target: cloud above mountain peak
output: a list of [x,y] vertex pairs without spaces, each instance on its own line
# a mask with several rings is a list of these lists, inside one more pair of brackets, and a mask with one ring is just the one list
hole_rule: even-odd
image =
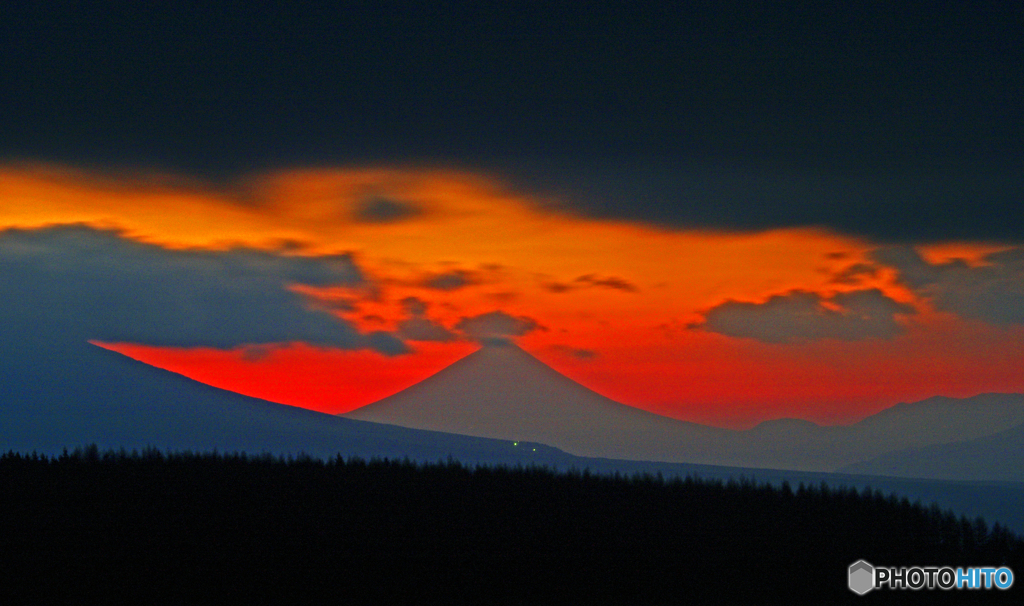
[[481,342],[506,340],[512,337],[522,336],[536,330],[547,330],[534,319],[526,316],[513,316],[501,310],[497,310],[470,317],[464,317],[455,325],[455,329],[459,331],[469,338]]

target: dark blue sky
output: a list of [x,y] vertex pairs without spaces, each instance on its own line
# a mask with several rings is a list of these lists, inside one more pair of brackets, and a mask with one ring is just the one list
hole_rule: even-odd
[[1020,242],[1024,227],[1024,6],[1008,2],[840,3],[641,2],[561,3],[347,2],[316,8],[295,2],[175,3],[54,2],[4,7],[0,37],[0,159],[63,162],[94,168],[157,168],[218,180],[281,165],[414,162],[498,171],[523,189],[555,195],[573,211],[685,227],[752,229],[818,224],[881,240],[920,241],[962,238]]

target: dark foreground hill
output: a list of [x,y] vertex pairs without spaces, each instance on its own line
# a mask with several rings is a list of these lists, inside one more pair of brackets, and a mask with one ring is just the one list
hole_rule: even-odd
[[[407,462],[256,458],[210,455],[164,455],[154,450],[133,456],[90,450],[53,459],[8,454],[0,459],[0,603],[247,604],[493,604],[854,603],[866,599],[847,590],[847,566],[861,558],[880,565],[1008,566],[1017,573],[1024,570],[1024,542],[1007,531],[878,493],[801,486],[777,488],[749,483],[552,473],[540,468],[465,467],[455,463],[422,466]],[[1003,591],[877,591],[867,598],[910,602],[1019,601],[1019,586]]]

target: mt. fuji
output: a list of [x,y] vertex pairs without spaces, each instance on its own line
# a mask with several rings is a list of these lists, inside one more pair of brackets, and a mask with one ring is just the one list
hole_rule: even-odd
[[734,432],[668,418],[615,402],[567,378],[512,343],[488,344],[429,378],[394,395],[346,414],[347,418],[489,438],[541,442],[577,455],[640,460],[692,461],[694,453],[719,441]]

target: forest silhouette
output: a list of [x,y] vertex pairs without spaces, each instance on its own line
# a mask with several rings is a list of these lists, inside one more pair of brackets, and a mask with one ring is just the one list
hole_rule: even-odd
[[[287,458],[265,455],[106,451],[91,446],[55,457],[10,452],[0,458],[0,603],[271,604],[363,603],[618,604],[852,602],[865,599],[847,590],[847,567],[859,558],[882,566],[1008,566],[1016,573],[1024,572],[1024,540],[1003,528],[872,490],[832,489],[825,485],[774,486],[752,482],[594,474],[577,470],[558,472],[542,467],[469,467],[451,459],[427,465],[395,460]],[[1004,591],[885,591],[885,602],[1014,600],[1019,587]]]

